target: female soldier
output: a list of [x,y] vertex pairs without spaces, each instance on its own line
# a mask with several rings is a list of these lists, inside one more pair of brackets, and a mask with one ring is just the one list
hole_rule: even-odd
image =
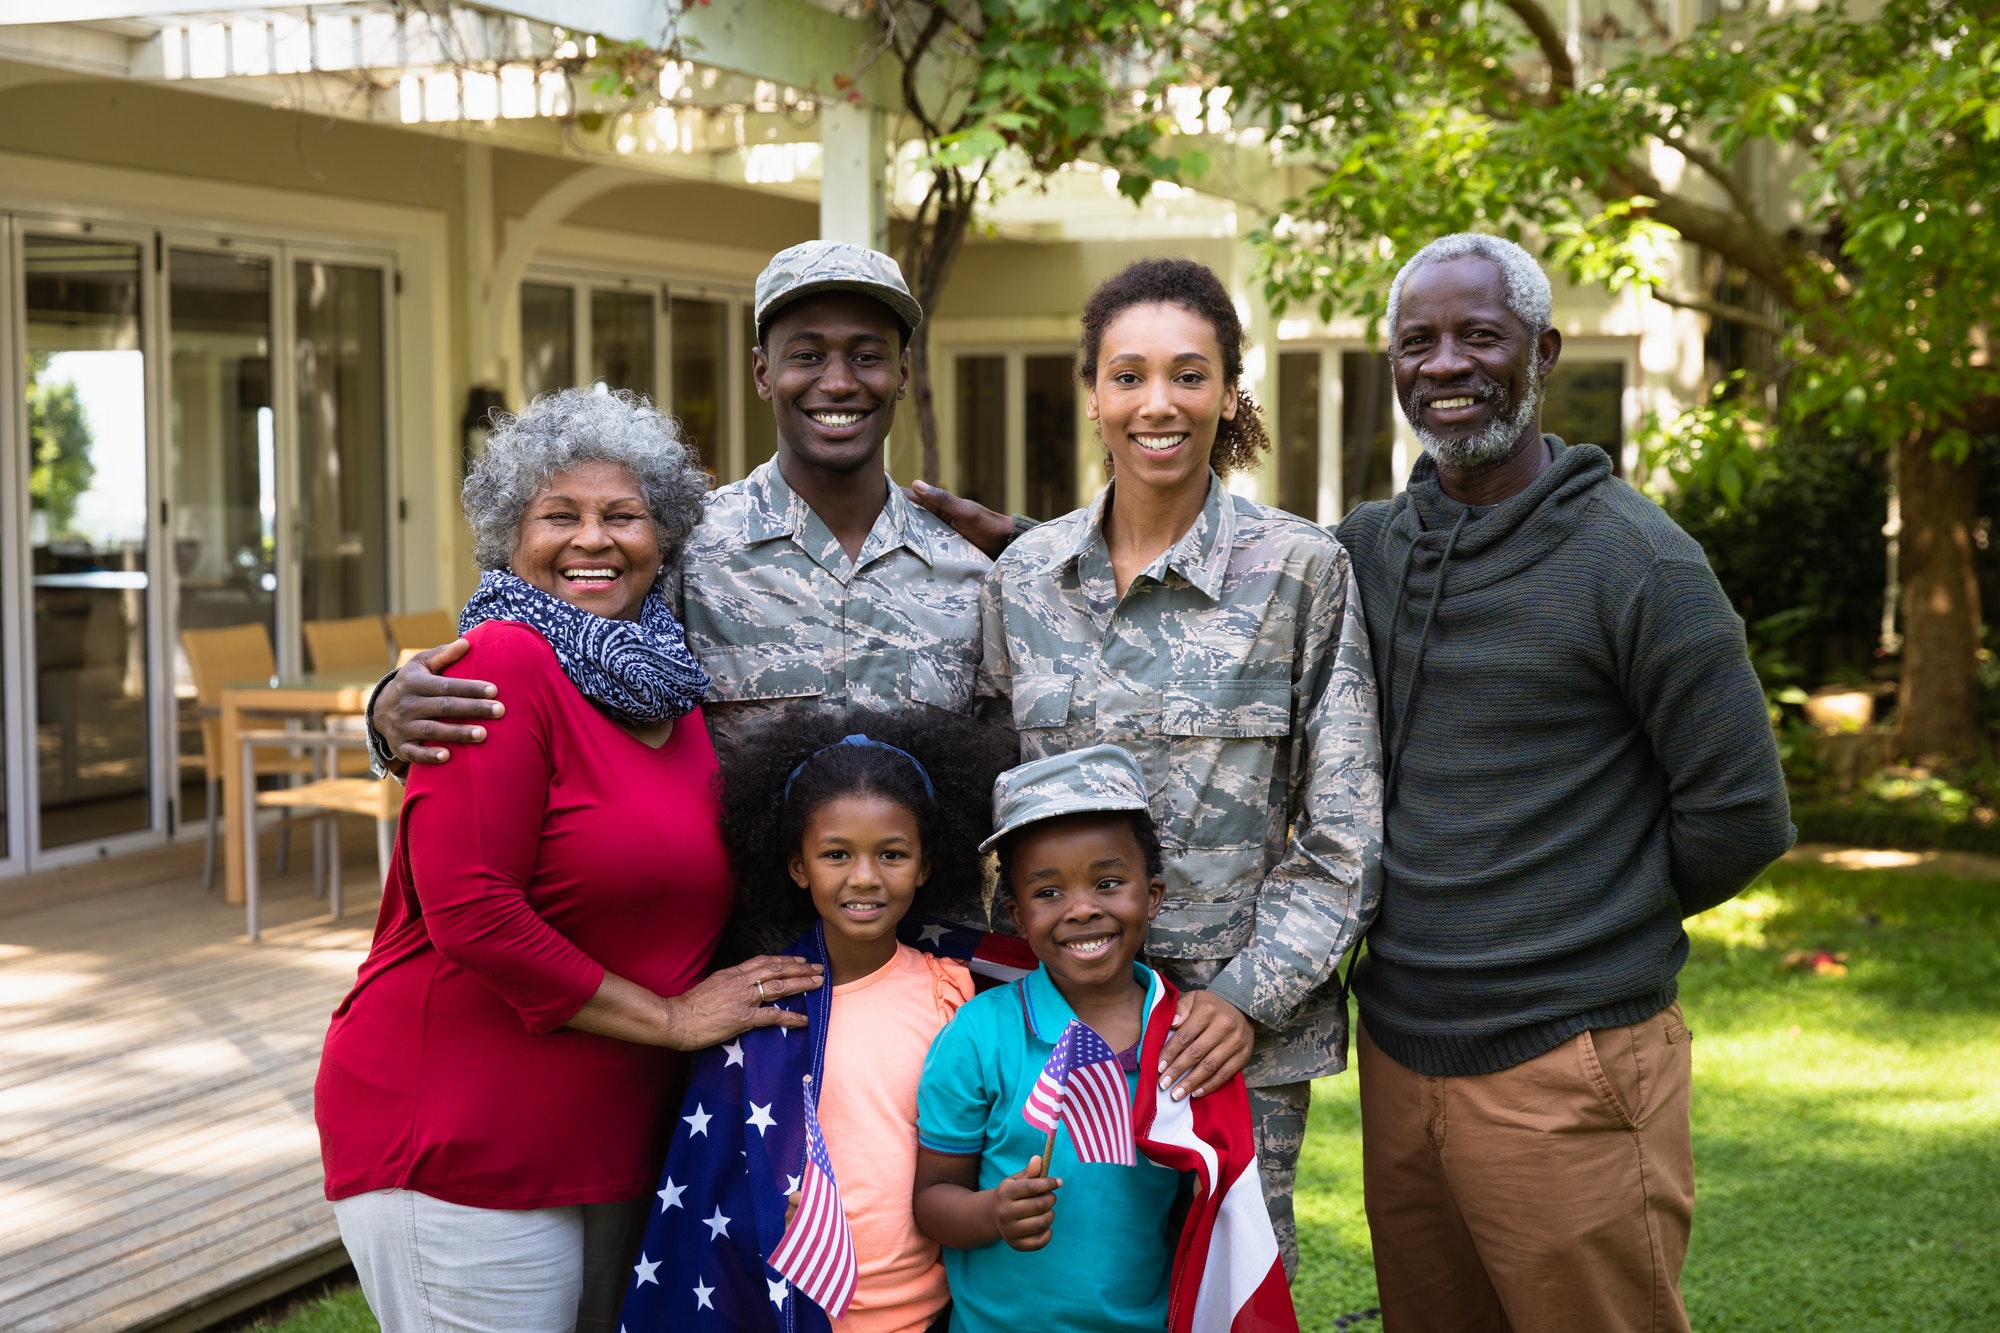
[[1024,761],[1107,742],[1139,757],[1166,855],[1166,898],[1149,936],[1146,959],[1188,992],[1157,1075],[1196,1097],[1242,1069],[1250,1086],[1264,1188],[1289,1275],[1298,1263],[1291,1195],[1313,1078],[1344,1068],[1347,1032],[1336,968],[1378,906],[1382,779],[1374,674],[1348,554],[1324,528],[1230,493],[1222,480],[1269,448],[1255,405],[1239,387],[1244,334],[1232,301],[1212,271],[1190,260],[1139,260],[1098,287],[1082,313],[1080,372],[1114,477],[1089,506],[1026,532],[1002,555],[985,586],[980,694],[1012,709]]

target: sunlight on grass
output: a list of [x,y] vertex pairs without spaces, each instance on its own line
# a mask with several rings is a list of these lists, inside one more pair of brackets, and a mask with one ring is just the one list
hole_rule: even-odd
[[[1885,869],[1877,860],[1783,863],[1738,899],[1690,922],[1692,949],[1681,995],[1695,1041],[1694,1135],[1698,1174],[1695,1232],[1684,1283],[1692,1325],[1703,1333],[1812,1333],[1839,1328],[1935,1333],[2000,1329],[2000,1024],[2000,883],[1948,876],[1927,865]],[[1318,1082],[1298,1182],[1302,1269],[1295,1291],[1303,1329],[1318,1331],[1377,1303],[1361,1187],[1359,1113],[1353,1077]],[[375,1324],[352,1291],[273,1327],[281,1333],[374,1333]],[[1845,976],[1786,969],[1787,954],[1820,950],[1848,955]]]

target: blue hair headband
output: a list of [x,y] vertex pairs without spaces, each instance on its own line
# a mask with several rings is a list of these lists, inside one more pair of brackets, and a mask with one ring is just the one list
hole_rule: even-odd
[[813,753],[793,769],[787,780],[783,792],[783,799],[788,800],[794,782],[806,766],[814,759],[840,746],[874,747],[902,756],[914,767],[930,799],[935,800],[936,794],[932,780],[922,764],[912,755],[900,748],[877,740],[860,733],[854,733]]

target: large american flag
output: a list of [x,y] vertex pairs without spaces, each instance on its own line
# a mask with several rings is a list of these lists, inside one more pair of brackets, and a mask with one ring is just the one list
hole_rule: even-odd
[[[698,1056],[673,1131],[672,1142],[620,1319],[625,1333],[743,1330],[753,1333],[824,1333],[831,1324],[816,1299],[764,1258],[778,1254],[784,1238],[787,1194],[803,1191],[808,1153],[808,1089],[822,1086],[831,986],[777,1003],[810,1019],[807,1029],[758,1028]],[[817,925],[785,952],[823,965],[827,961],[821,926]]]
[[806,1076],[802,1105],[806,1132],[806,1148],[799,1208],[778,1249],[770,1256],[770,1266],[790,1280],[797,1290],[811,1299],[836,1320],[844,1317],[855,1290],[859,1272],[851,1230],[845,1214],[818,1118],[810,1076]]
[[1116,1053],[1094,1030],[1075,1018],[1063,1030],[1022,1111],[1027,1122],[1053,1135],[1059,1121],[1067,1124],[1080,1162],[1135,1165],[1132,1097]]

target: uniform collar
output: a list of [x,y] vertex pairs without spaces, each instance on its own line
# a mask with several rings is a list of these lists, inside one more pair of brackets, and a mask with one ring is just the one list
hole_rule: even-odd
[[[1029,1026],[1039,1041],[1053,1045],[1077,1014],[1054,984],[1045,966],[1039,966],[1022,980],[1021,992]],[[1141,1015],[1151,1015],[1161,981],[1152,970],[1135,960],[1133,966],[1135,978],[1146,988]]]
[[[1167,573],[1172,572],[1213,600],[1220,597],[1233,544],[1235,516],[1234,506],[1223,482],[1211,470],[1205,505],[1190,529],[1139,575],[1165,583]],[[1057,548],[1044,573],[1075,565],[1095,545],[1103,542],[1103,523],[1115,481],[1100,491],[1067,541]]]
[[[779,538],[795,538],[816,558],[831,555],[846,559],[822,521],[787,483],[775,457],[756,467],[744,483],[748,504],[744,537],[752,544]],[[918,519],[914,507],[893,479],[888,477],[888,499],[865,540],[858,566],[902,545],[929,565],[935,560],[932,536]],[[833,543],[832,553],[815,549]]]

